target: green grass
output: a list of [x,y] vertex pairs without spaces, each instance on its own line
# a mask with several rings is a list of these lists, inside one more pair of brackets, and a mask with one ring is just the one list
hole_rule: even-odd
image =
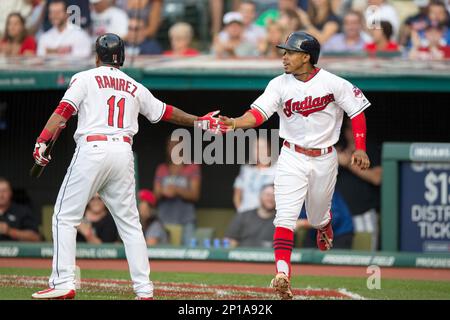
[[[367,278],[322,276],[293,276],[292,281],[293,288],[304,289],[308,287],[328,289],[336,289],[343,288],[369,299],[450,299],[450,282],[438,281],[382,279],[380,290],[368,290],[366,284]],[[225,285],[245,285],[263,287],[267,287],[272,277],[264,275],[232,274],[188,273],[155,272],[151,274],[152,281],[169,282],[178,282],[198,284]],[[28,299],[34,291],[44,289],[41,287],[33,287],[25,288],[12,285],[4,288],[0,282],[0,299]],[[83,279],[89,278],[102,279],[120,279],[129,280],[129,274],[124,271],[102,270],[82,270],[81,275]],[[135,296],[130,292],[121,293],[89,292],[82,291],[76,294],[78,299],[131,299]],[[0,268],[0,275],[39,276],[49,276],[50,270],[26,268]]]

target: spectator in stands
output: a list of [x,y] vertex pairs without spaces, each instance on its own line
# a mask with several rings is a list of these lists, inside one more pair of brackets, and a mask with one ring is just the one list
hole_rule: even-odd
[[77,228],[78,232],[77,237],[77,242],[86,242],[92,244],[111,243],[119,241],[118,232],[114,220],[99,195],[97,194],[89,201],[82,221]]
[[[162,11],[163,5],[163,0],[127,0],[125,10],[129,18],[136,18],[144,21],[144,34],[147,39],[155,39],[161,24]],[[124,38],[128,39],[129,35]]]
[[249,57],[258,55],[257,45],[245,41],[244,36],[243,16],[238,12],[229,12],[223,17],[224,29],[214,40],[213,47],[213,51],[218,57],[223,58]]
[[428,24],[428,8],[429,0],[414,0],[414,1],[418,8],[419,12],[407,18],[406,19],[400,30],[400,35],[399,44],[406,47],[411,47],[411,31],[419,32],[425,30]]
[[[30,16],[30,20],[27,19],[27,27],[33,35],[34,33],[39,42],[40,35],[52,28],[51,22],[49,18],[49,6],[54,0],[27,0],[33,2],[33,10]],[[91,34],[92,24],[91,13],[90,0],[64,0],[68,9],[68,22],[75,24],[80,27],[89,34]]]
[[26,20],[26,28],[29,34],[37,37],[37,33],[40,31],[39,37],[42,33],[42,26],[45,18],[47,14],[48,9],[46,0],[26,0],[32,6],[31,12]]
[[360,12],[350,10],[345,16],[343,20],[343,32],[335,35],[330,38],[322,47],[322,51],[325,53],[352,52],[364,52],[366,42],[364,40],[362,35],[363,29],[363,17]]
[[278,0],[278,8],[270,8],[263,12],[257,19],[255,23],[261,26],[266,27],[269,22],[273,22],[278,20],[280,18],[281,12],[288,10],[298,11],[298,5],[297,0]]
[[167,232],[162,223],[158,217],[155,209],[156,207],[156,198],[150,190],[146,189],[141,189],[138,194],[139,199],[139,203],[138,208],[140,216],[140,220],[143,230],[147,245],[151,246],[161,244],[168,244],[168,236]]
[[317,38],[318,41],[322,44],[329,40],[332,36],[338,32],[340,28],[340,18],[333,13],[331,6],[331,0],[313,0],[309,2],[307,13],[299,8],[298,11],[301,21],[305,31]]
[[299,15],[297,11],[295,10],[290,9],[286,9],[280,13],[280,17],[278,21],[277,22],[286,29],[285,30],[286,37],[293,32],[303,29],[302,23]]
[[31,56],[36,54],[36,43],[34,37],[28,35],[25,26],[25,19],[18,13],[11,13],[7,19],[4,37],[0,43],[0,55],[13,56]]
[[[351,155],[355,148],[351,125],[351,121],[347,118],[344,123],[341,138],[337,146],[338,159],[339,165],[339,173],[337,179],[336,190],[341,194],[348,206],[353,216],[353,220],[354,232],[367,232],[372,234],[372,249],[376,250],[378,246],[378,215],[380,207],[380,188],[382,176],[382,172],[379,146],[367,140],[367,152],[371,161],[369,169],[363,171],[355,168],[350,165],[351,159]],[[358,89],[355,87],[355,94],[358,94]],[[359,191],[355,197],[355,190]]]
[[331,0],[331,4],[332,10],[333,13],[340,17],[344,17],[351,9],[351,8],[353,1],[354,0]]
[[[435,26],[440,25],[444,27],[443,32],[442,41],[446,43],[447,45],[450,44],[450,34],[449,30],[450,26],[450,18],[449,14],[446,9],[445,5],[440,1],[434,0],[430,2],[428,10],[428,16],[429,24]],[[425,30],[418,31],[420,38],[425,39]]]
[[19,14],[23,17],[28,17],[31,11],[31,7],[29,3],[25,0],[1,0],[0,5],[0,37],[4,36],[7,18],[9,14],[14,12]]
[[[351,249],[353,240],[353,227],[352,216],[346,203],[337,190],[333,195],[331,204],[332,220],[332,226],[334,234],[333,243],[333,249]],[[297,222],[297,228],[309,230],[302,247],[309,248],[316,248],[316,240],[317,232],[308,221],[306,217],[306,211],[304,207]]]
[[429,24],[425,31],[425,39],[421,39],[417,32],[413,31],[412,34],[412,43],[413,45],[411,50],[409,53],[409,58],[415,60],[441,60],[450,58],[450,46],[443,40],[446,27],[442,25],[437,25]]
[[272,247],[273,237],[275,228],[273,224],[273,220],[275,216],[275,198],[273,185],[265,185],[260,191],[259,200],[260,198],[260,205],[258,208],[238,214],[232,220],[224,236],[229,239],[231,247]]
[[399,52],[399,48],[397,43],[392,40],[393,31],[390,22],[386,21],[380,21],[380,29],[376,28],[371,30],[371,35],[373,39],[373,42],[367,43],[365,49],[369,55],[374,55],[378,52]]
[[260,53],[260,56],[271,59],[274,59],[282,57],[284,51],[279,49],[275,46],[284,42],[286,38],[286,30],[283,25],[280,21],[274,21],[276,22],[271,22],[267,24],[267,34],[265,39],[258,45],[258,49]]
[[236,178],[234,184],[233,203],[238,213],[255,209],[260,206],[260,192],[263,186],[274,183],[275,165],[271,162],[270,149],[267,139],[259,138],[251,148],[253,153],[252,160],[256,164],[242,165],[239,174]]
[[[218,34],[222,28],[222,20],[224,13],[224,9],[226,0],[209,0],[209,4],[211,20],[211,34],[213,38],[214,39]],[[232,4],[232,10],[238,10],[238,7],[240,0],[231,0]]]
[[442,1],[438,0],[431,0],[428,7],[428,18],[430,23],[433,24],[441,24],[450,27],[450,20],[449,13],[446,9],[445,5]]
[[256,3],[249,0],[245,0],[240,3],[238,11],[242,15],[242,19],[244,28],[244,33],[243,38],[244,36],[245,41],[252,43],[256,46],[262,41],[264,40],[266,35],[266,31],[264,27],[255,24],[256,12]]
[[365,10],[365,19],[369,30],[379,29],[379,25],[382,20],[390,23],[392,30],[392,34],[396,40],[399,34],[400,22],[397,12],[395,8],[385,0],[367,0],[367,6]]
[[172,26],[169,30],[169,35],[171,50],[165,51],[164,55],[168,56],[181,57],[195,56],[199,55],[199,51],[191,47],[193,36],[193,29],[191,25],[187,23],[182,22],[178,22]]
[[169,138],[167,148],[167,158],[166,162],[159,165],[156,170],[154,185],[154,192],[158,202],[158,211],[161,221],[165,224],[177,224],[182,225],[183,229],[182,242],[187,247],[194,236],[196,219],[195,203],[199,200],[201,187],[201,175],[200,166],[196,164],[183,164],[181,159],[175,154],[172,155],[172,151],[179,141],[171,141]]
[[92,38],[94,43],[97,37],[105,33],[112,33],[116,34],[121,37],[125,37],[128,32],[128,17],[127,13],[123,10],[112,5],[112,0],[90,0],[93,10],[91,11],[92,25],[93,23]]
[[49,6],[49,18],[53,27],[42,35],[39,39],[37,54],[40,56],[63,56],[79,58],[85,58],[90,56],[92,52],[92,44],[87,33],[78,26],[68,22],[67,18],[66,4],[64,0],[53,0]]
[[6,179],[0,176],[0,241],[40,241],[41,238],[38,232],[38,223],[35,216],[28,207],[16,203],[12,201],[13,195],[12,188],[10,182]]
[[141,19],[137,18],[130,18],[128,26],[128,34],[127,39],[125,42],[127,55],[133,56],[142,55],[156,55],[162,53],[162,49],[159,43],[155,40],[146,38],[145,33],[145,21]]

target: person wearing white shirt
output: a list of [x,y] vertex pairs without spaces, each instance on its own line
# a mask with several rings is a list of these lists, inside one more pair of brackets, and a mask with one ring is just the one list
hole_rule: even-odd
[[37,54],[39,56],[49,56],[53,55],[62,56],[68,56],[80,58],[85,58],[90,56],[92,52],[92,45],[88,34],[80,28],[80,27],[68,22],[67,10],[66,3],[62,0],[54,0],[49,6],[49,19],[53,27],[42,35],[39,40]]
[[15,12],[20,13],[22,17],[27,17],[31,12],[31,7],[29,3],[26,2],[28,1],[22,0],[0,0],[0,36],[4,35],[7,18],[10,13]]
[[260,193],[263,187],[274,183],[275,173],[275,167],[270,156],[270,148],[266,139],[259,138],[253,146],[253,157],[256,161],[256,165],[243,165],[240,170],[239,175],[235,178],[234,187],[233,202],[238,213],[240,213],[258,208],[260,205]]
[[400,25],[400,21],[396,9],[385,0],[368,0],[368,6],[365,11],[365,17],[368,29],[376,28],[380,28],[379,24],[382,20],[390,22],[392,26],[394,31],[393,36],[396,40],[399,33]]
[[93,9],[91,13],[91,17],[93,22],[93,34],[92,36],[94,41],[99,36],[106,33],[113,33],[117,35],[122,38],[126,36],[128,32],[128,17],[127,13],[123,10],[119,8],[113,6],[111,0],[90,0],[94,10]]
[[256,3],[252,1],[246,0],[241,2],[238,10],[241,14],[243,19],[243,24],[245,29],[244,34],[244,39],[257,45],[261,41],[265,39],[266,35],[266,30],[262,27],[255,24],[256,12]]

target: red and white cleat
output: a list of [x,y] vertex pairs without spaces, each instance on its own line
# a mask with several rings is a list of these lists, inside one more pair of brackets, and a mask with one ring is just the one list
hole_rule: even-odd
[[320,229],[317,230],[317,234],[316,239],[318,248],[322,251],[326,251],[331,249],[333,245],[333,231],[331,221],[324,228]]
[[154,300],[153,297],[143,297],[137,296],[136,295],[135,300]]
[[50,288],[45,290],[44,290],[36,292],[37,293],[32,294],[32,298],[35,299],[56,299],[61,300],[70,299],[74,299],[76,294],[75,290],[71,289],[58,289]]
[[282,300],[292,300],[293,298],[293,294],[291,290],[290,282],[289,278],[286,274],[282,273],[278,273],[275,277],[271,282],[271,287],[274,288]]

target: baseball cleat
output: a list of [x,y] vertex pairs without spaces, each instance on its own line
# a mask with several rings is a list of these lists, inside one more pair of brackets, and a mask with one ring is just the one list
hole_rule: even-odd
[[61,300],[70,299],[74,299],[74,298],[76,294],[75,290],[71,289],[58,289],[51,288],[44,290],[36,292],[37,293],[32,294],[32,298],[35,299],[55,299]]
[[275,277],[271,282],[271,287],[275,289],[278,295],[280,296],[281,300],[292,300],[293,298],[293,294],[291,290],[289,277],[286,274],[282,273],[278,273]]
[[333,241],[333,230],[330,221],[324,228],[320,229],[317,230],[317,237],[316,235],[317,244],[318,248],[322,251],[326,251],[331,249],[333,245],[332,243]]

